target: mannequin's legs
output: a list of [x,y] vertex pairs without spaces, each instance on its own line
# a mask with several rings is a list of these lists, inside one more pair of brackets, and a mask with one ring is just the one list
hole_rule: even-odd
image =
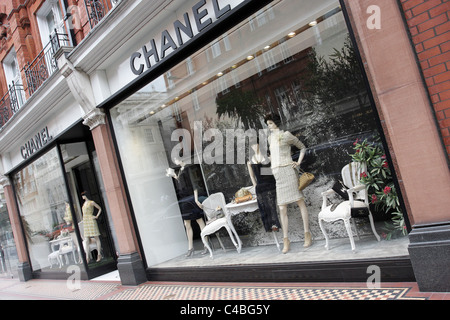
[[308,247],[311,246],[312,242],[312,238],[309,227],[309,216],[307,208],[304,199],[300,199],[297,203],[299,207],[303,221],[305,238],[304,247]]
[[98,255],[96,262],[98,262],[102,259],[101,250],[101,244],[100,237],[98,236],[96,236],[95,239],[97,247]]
[[193,254],[194,250],[193,245],[193,231],[191,223],[191,220],[184,220],[185,227],[188,240],[188,251],[185,256],[188,257],[189,257]]
[[[309,223],[309,215],[304,199],[302,199],[296,202],[299,207],[303,222],[304,228],[305,238],[304,247],[309,247],[312,243],[312,237],[310,232]],[[279,205],[280,215],[280,221],[283,231],[283,241],[284,245],[282,253],[286,253],[289,251],[290,243],[288,236],[288,224],[287,205]]]
[[279,206],[280,216],[280,221],[283,232],[283,242],[284,246],[282,252],[284,254],[288,252],[290,246],[290,242],[288,238],[288,220],[287,209],[287,205],[281,205]]
[[200,231],[201,229],[202,231],[205,226],[205,223],[203,219],[204,218],[200,218],[196,220],[196,221],[200,227]]
[[[196,220],[199,226],[200,226],[200,230],[202,231],[206,225],[204,220],[202,219],[204,218],[200,218]],[[201,254],[205,254],[207,253],[207,249],[205,245],[204,250]]]
[[191,220],[184,220],[185,227],[188,240],[188,250],[194,249],[193,248],[193,231],[191,223]]
[[90,260],[89,244],[90,238],[87,238],[83,240],[83,245],[84,251],[86,255],[86,260],[88,264]]

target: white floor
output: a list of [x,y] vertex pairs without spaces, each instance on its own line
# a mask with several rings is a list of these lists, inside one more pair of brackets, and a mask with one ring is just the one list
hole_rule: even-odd
[[214,257],[212,260],[208,255],[202,255],[203,247],[196,246],[196,250],[193,256],[186,258],[184,255],[151,267],[159,268],[170,267],[192,267],[209,266],[232,265],[251,265],[253,264],[309,262],[340,260],[373,259],[409,256],[408,248],[409,240],[408,236],[392,240],[381,240],[379,243],[373,236],[364,236],[359,240],[355,240],[356,251],[352,252],[349,239],[330,239],[330,251],[324,248],[325,240],[315,241],[311,247],[307,248],[303,248],[303,243],[299,242],[291,243],[291,250],[286,254],[282,254],[275,245],[267,245],[255,247],[243,247],[240,255],[233,246],[228,246],[224,252],[217,244],[214,253]]
[[91,281],[115,281],[119,282],[121,281],[118,270],[114,270],[116,271],[111,272],[96,278],[92,279]]

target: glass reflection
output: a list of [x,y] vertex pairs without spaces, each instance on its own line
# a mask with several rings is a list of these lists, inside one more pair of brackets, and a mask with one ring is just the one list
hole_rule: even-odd
[[[254,154],[250,148],[258,140],[263,154],[267,156],[267,127],[264,121],[264,114],[279,114],[282,129],[290,132],[307,146],[308,151],[301,166],[303,170],[314,172],[316,179],[313,186],[304,191],[311,221],[316,221],[322,202],[321,192],[331,188],[342,167],[350,161],[354,141],[379,135],[376,116],[373,112],[352,43],[338,1],[283,1],[264,8],[161,76],[110,111],[136,218],[148,265],[153,266],[177,257],[191,255],[191,232],[198,234],[204,227],[197,216],[191,219],[183,218],[202,207],[198,196],[206,197],[217,192],[223,193],[228,203],[232,203],[242,188],[250,188],[252,183],[247,162]],[[244,214],[243,210],[232,217],[233,224],[247,247],[275,244],[271,227],[265,228],[260,214]],[[293,231],[292,241],[303,242],[303,225],[297,207],[288,207],[288,214],[293,217],[289,224]],[[316,222],[311,225],[311,233],[319,235],[320,231]],[[333,231],[335,236],[346,236],[337,227]],[[301,150],[294,150],[293,160],[297,161]],[[202,243],[198,242],[197,249],[204,251]]]

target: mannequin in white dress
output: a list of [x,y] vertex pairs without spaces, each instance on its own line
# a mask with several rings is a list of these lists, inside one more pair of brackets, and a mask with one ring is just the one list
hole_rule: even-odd
[[[287,208],[288,204],[296,202],[300,210],[304,227],[304,247],[309,247],[312,243],[312,238],[309,227],[309,214],[304,199],[304,193],[298,189],[298,181],[299,177],[296,168],[300,165],[304,158],[306,152],[306,148],[303,143],[290,132],[278,129],[281,122],[280,116],[270,115],[265,117],[265,121],[270,131],[269,141],[269,145],[271,157],[271,167],[276,181],[277,193],[277,203],[279,207],[280,215],[280,220],[283,232],[283,240],[284,246],[282,252],[287,253],[290,248],[290,242],[288,236],[288,221]],[[292,160],[291,155],[291,148],[292,144],[300,150],[300,155],[297,162]]]

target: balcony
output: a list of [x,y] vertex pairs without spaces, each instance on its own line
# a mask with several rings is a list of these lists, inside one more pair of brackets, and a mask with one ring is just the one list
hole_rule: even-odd
[[[25,85],[13,84],[8,91],[0,101],[0,130],[14,115],[26,102],[27,97],[31,97],[54,73],[58,71],[58,66],[55,58],[55,54],[62,46],[71,46],[72,41],[69,35],[55,29],[49,39],[49,41],[40,53],[35,57],[33,61],[27,63],[23,68],[22,73],[25,77]],[[121,2],[120,0],[84,0],[85,8],[87,15],[87,20],[86,22],[91,30],[103,20],[109,12]],[[71,17],[69,12],[66,18]]]
[[25,95],[23,85],[13,83],[9,88],[7,92],[0,101],[0,126],[3,127],[17,112],[22,106],[25,102]]
[[67,34],[58,33],[56,29],[55,30],[51,37],[49,42],[33,61],[25,66],[23,70],[26,77],[28,92],[29,97],[54,73],[58,70],[57,62],[54,56],[57,51],[63,46],[69,46],[69,38]]

